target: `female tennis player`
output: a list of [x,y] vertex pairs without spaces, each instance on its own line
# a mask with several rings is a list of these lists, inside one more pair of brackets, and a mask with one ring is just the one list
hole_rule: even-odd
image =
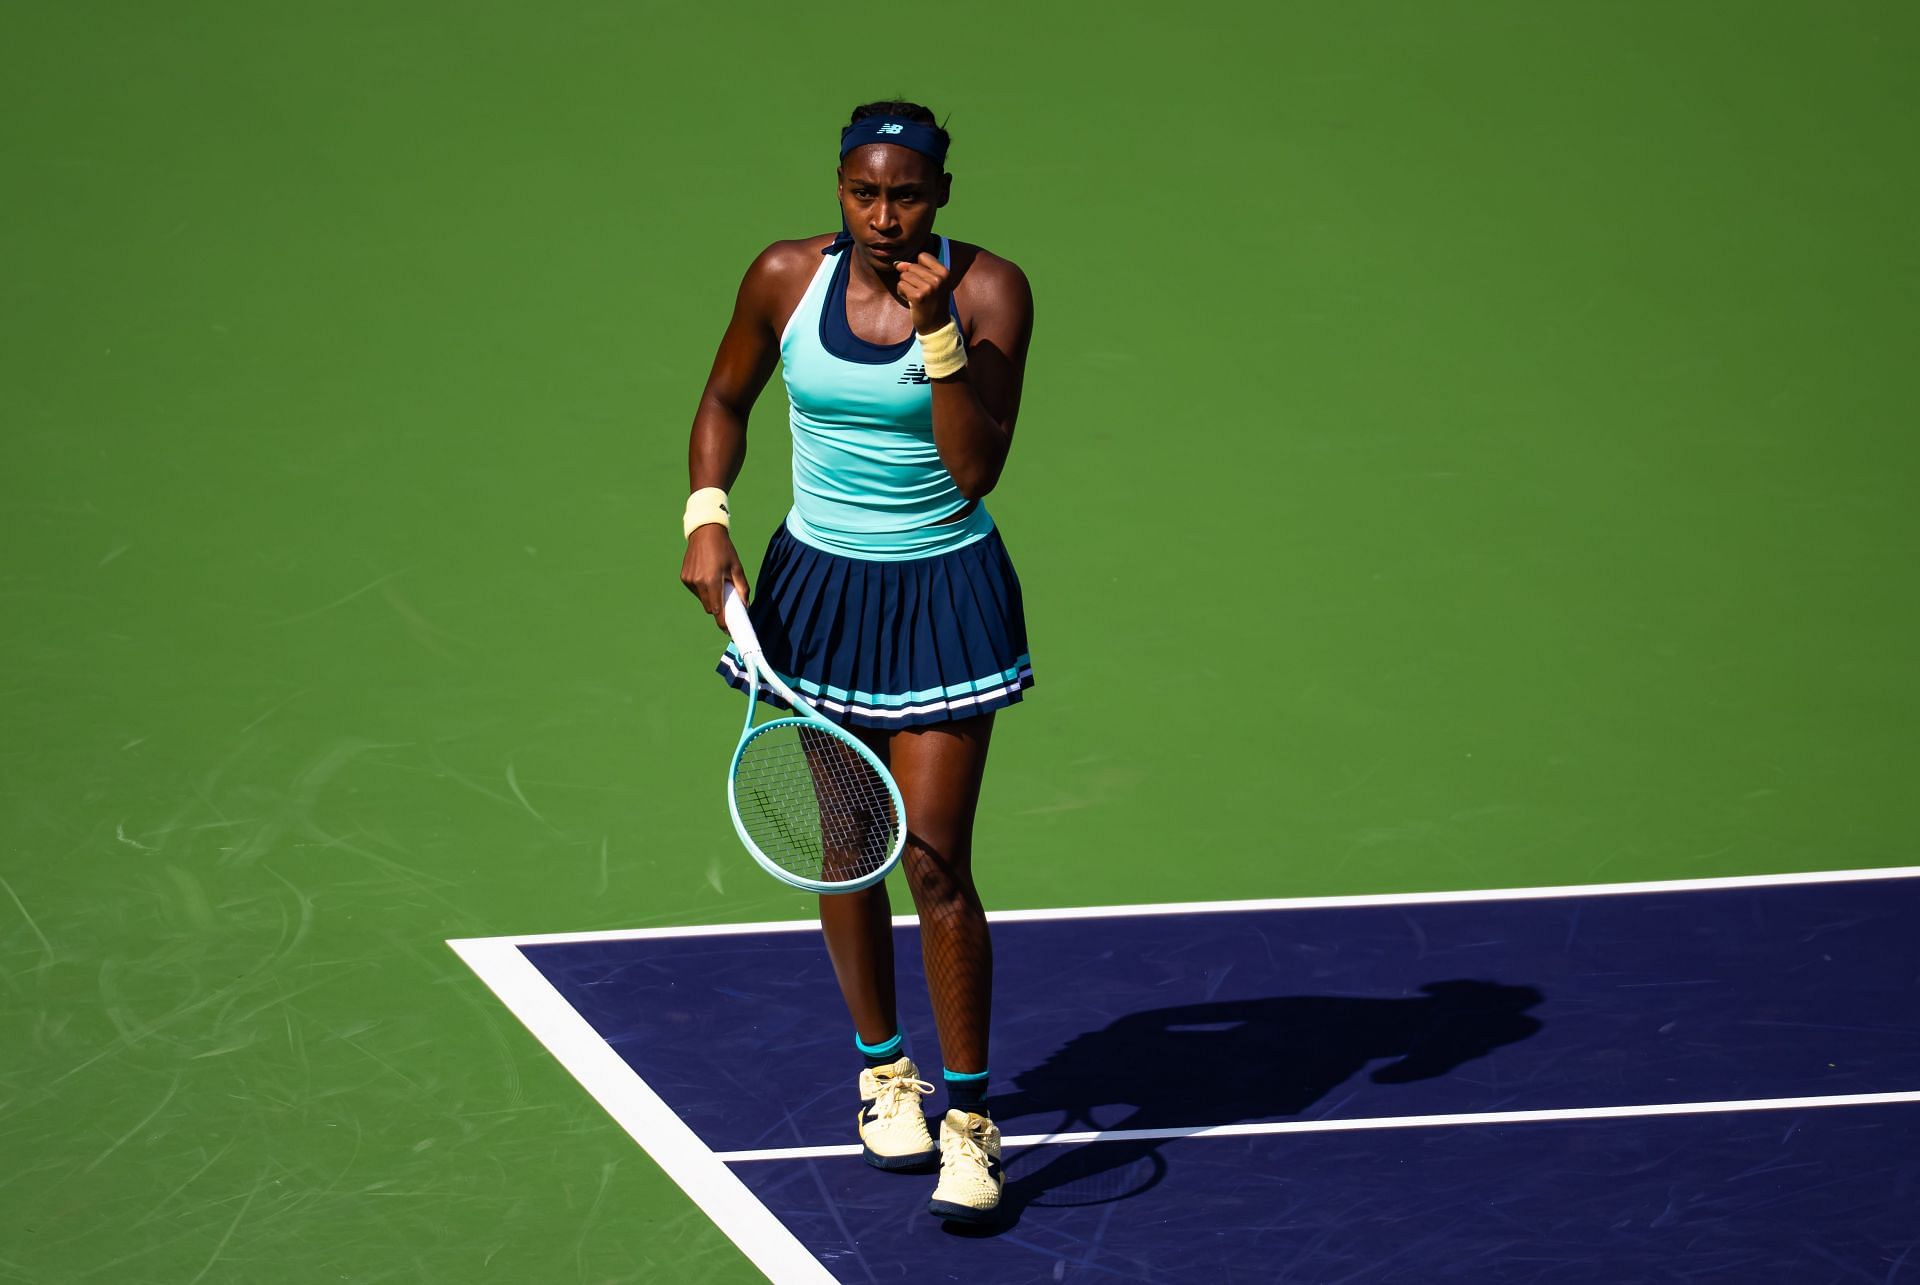
[[[947,1109],[936,1149],[919,1101],[934,1090],[905,1051],[898,1021],[886,885],[820,898],[821,923],[860,1054],[858,1130],[868,1162],[891,1171],[941,1167],[929,1210],[952,1221],[988,1221],[1001,1200],[1000,1139],[986,1106],[992,961],[987,921],[972,876],[972,828],[996,710],[1018,701],[1032,681],[1020,585],[983,499],[999,480],[1012,440],[1032,322],[1031,290],[1013,262],[934,233],[936,214],[949,201],[948,134],[927,108],[903,101],[861,105],[841,134],[838,186],[843,232],[771,244],[748,268],[692,425],[683,582],[718,620],[727,583],[747,599],[769,664],[831,719],[853,730],[887,763],[904,797],[908,835],[902,863],[921,924],[925,967],[942,1057]],[[789,395],[794,505],[771,539],[752,595],[731,537],[725,495],[743,467],[749,411],[779,361]],[[718,668],[737,688],[748,685],[732,647]]]

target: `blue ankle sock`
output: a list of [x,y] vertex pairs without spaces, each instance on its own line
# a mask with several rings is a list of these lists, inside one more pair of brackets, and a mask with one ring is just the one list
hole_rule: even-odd
[[864,1058],[866,1068],[873,1069],[889,1065],[902,1057],[903,1035],[897,1031],[891,1038],[876,1045],[870,1045],[863,1041],[857,1032],[854,1041],[856,1048]]
[[986,1098],[990,1072],[986,1070],[975,1073],[960,1073],[943,1068],[943,1077],[947,1093],[947,1105],[952,1109],[990,1117],[990,1112],[986,1104]]

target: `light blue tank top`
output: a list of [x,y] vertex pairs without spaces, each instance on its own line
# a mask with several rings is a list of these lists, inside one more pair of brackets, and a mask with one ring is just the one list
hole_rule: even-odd
[[[931,390],[917,334],[894,346],[872,344],[853,334],[845,316],[850,250],[824,257],[781,337],[783,377],[789,395],[794,502],[786,527],[801,542],[843,556],[882,561],[921,558],[947,553],[981,539],[994,528],[983,505],[957,521],[949,520],[968,505],[939,457],[933,438]],[[949,264],[949,242],[940,237],[939,259]]]

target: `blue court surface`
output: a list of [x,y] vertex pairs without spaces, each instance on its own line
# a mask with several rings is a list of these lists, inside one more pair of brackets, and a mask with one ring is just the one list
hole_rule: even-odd
[[[808,922],[454,941],[453,945],[527,1025],[769,1276],[778,1281],[1621,1281],[1920,1282],[1920,869],[1592,887],[997,914],[993,1108],[1007,1141],[1006,1219],[988,1233],[952,1231],[923,1212],[932,1178],[869,1169],[853,1144],[857,1059],[823,945]],[[910,921],[896,926],[908,1051],[928,1070],[940,1064]]]

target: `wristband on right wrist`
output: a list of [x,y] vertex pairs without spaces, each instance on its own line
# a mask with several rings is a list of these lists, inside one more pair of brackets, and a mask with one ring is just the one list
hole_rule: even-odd
[[694,531],[701,526],[712,524],[731,527],[726,493],[723,489],[715,487],[703,487],[689,495],[683,515],[683,538],[690,538]]

